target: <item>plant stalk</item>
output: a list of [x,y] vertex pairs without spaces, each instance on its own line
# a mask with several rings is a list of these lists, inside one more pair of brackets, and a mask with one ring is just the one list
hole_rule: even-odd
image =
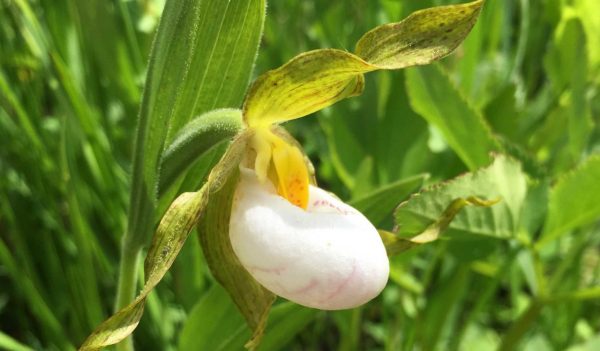
[[[139,269],[141,249],[141,246],[135,244],[129,240],[124,240],[121,255],[119,271],[119,277],[117,290],[117,294],[115,302],[115,312],[132,302],[136,294],[137,286],[137,273]],[[132,336],[129,336],[120,343],[116,345],[116,350],[121,351],[134,351]]]

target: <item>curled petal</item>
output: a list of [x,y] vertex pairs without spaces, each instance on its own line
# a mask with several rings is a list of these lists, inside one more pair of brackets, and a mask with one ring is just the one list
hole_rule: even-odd
[[259,283],[278,295],[305,306],[328,310],[352,308],[364,304],[379,294],[386,284],[389,273],[389,263],[385,249],[376,229],[361,213],[320,188],[310,185],[308,206],[305,211],[279,196],[271,183],[260,183],[253,171],[242,169],[241,179],[235,194],[230,222],[230,235],[232,246],[241,263]]
[[[251,147],[255,151],[256,155],[254,166],[257,177],[262,182],[266,182],[268,176],[272,175],[271,179],[276,185],[279,194],[295,205],[305,209],[307,205],[308,197],[308,185],[310,181],[309,171],[304,156],[298,147],[275,134],[268,128],[255,128]],[[271,165],[274,167],[270,170]]]

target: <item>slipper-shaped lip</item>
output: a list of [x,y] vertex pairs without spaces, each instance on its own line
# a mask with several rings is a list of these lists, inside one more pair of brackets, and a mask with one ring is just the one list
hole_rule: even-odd
[[230,222],[230,237],[233,249],[242,264],[259,283],[276,294],[302,305],[325,310],[335,310],[357,307],[376,297],[386,285],[389,273],[389,263],[385,248],[375,227],[359,212],[327,192],[315,186],[310,186],[308,208],[304,210],[292,204],[277,194],[270,182],[261,183],[252,170],[242,168],[240,181],[234,197]]

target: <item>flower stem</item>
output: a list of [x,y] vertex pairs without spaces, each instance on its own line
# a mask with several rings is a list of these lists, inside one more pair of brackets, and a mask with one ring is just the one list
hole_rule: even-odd
[[[134,299],[137,289],[137,274],[139,266],[141,249],[140,245],[134,245],[131,241],[125,240],[123,246],[121,253],[121,258],[119,270],[119,278],[117,290],[117,296],[115,302],[115,312],[127,305]],[[130,336],[115,346],[117,351],[132,351],[134,350],[132,337]]]

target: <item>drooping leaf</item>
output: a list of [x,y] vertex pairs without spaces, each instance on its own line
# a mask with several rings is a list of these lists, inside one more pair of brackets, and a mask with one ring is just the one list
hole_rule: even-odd
[[147,275],[145,286],[134,301],[116,313],[97,327],[81,346],[79,350],[95,350],[117,343],[125,338],[135,330],[143,313],[146,297],[160,281],[172,264],[191,230],[194,226],[200,214],[205,208],[207,202],[206,187],[195,193],[183,193],[172,204],[161,221],[154,237],[145,262],[145,268]]
[[250,126],[275,123],[302,117],[331,105],[342,99],[360,94],[364,86],[364,73],[380,69],[399,69],[411,66],[426,64],[445,56],[454,50],[464,39],[476,21],[483,1],[479,0],[467,4],[436,7],[416,12],[399,23],[380,26],[369,32],[357,43],[356,55],[342,50],[330,49],[315,50],[298,55],[280,68],[266,72],[255,81],[246,97],[243,110],[245,120]]
[[498,238],[512,238],[518,233],[520,218],[527,191],[526,176],[522,171],[519,163],[505,156],[498,155],[491,166],[472,173],[468,173],[448,182],[433,186],[414,196],[399,206],[395,213],[396,229],[397,234],[402,237],[411,237],[423,232],[434,222],[443,217],[443,213],[450,204],[457,199],[466,199],[474,197],[487,201],[500,200],[494,206],[483,208],[468,207],[459,213],[447,228],[471,235],[481,235]]
[[183,193],[172,203],[160,222],[148,251],[144,265],[146,282],[143,289],[134,301],[118,311],[97,327],[94,331],[84,342],[79,350],[94,350],[117,343],[125,338],[133,332],[137,326],[144,310],[145,301],[148,295],[161,280],[173,263],[189,234],[197,223],[201,216],[206,216],[208,200],[222,189],[224,185],[236,179],[237,168],[246,147],[249,133],[242,133],[235,139],[219,162],[213,169],[206,184],[197,192]]
[[600,219],[600,176],[600,156],[591,157],[579,167],[559,180],[551,189],[549,197],[548,213],[544,227],[544,233],[537,245],[542,245],[556,239],[561,236],[578,227],[589,224]]
[[479,112],[465,100],[457,89],[439,66],[432,65],[424,67],[414,68],[406,72],[407,78],[406,84],[411,104],[414,110],[430,123],[439,129],[448,144],[471,170],[490,164],[490,152],[502,150],[499,144],[493,135],[490,128]]
[[447,207],[436,221],[432,223],[421,233],[411,238],[405,238],[397,236],[393,233],[381,230],[379,231],[389,256],[398,254],[416,246],[432,242],[438,239],[442,233],[446,230],[452,221],[460,212],[464,208],[468,206],[485,207],[489,207],[496,204],[497,200],[488,201],[480,199],[476,197],[469,197],[467,198],[459,198],[452,201]]
[[169,186],[164,188],[159,188],[159,200],[157,208],[157,213],[163,213],[172,201],[171,199],[179,193],[193,191],[199,188],[207,179],[211,171],[225,153],[227,149],[232,143],[232,139],[225,139],[218,144],[210,148],[209,150],[193,161],[192,165],[183,165],[188,168],[184,173],[183,179],[177,177],[173,183]]

